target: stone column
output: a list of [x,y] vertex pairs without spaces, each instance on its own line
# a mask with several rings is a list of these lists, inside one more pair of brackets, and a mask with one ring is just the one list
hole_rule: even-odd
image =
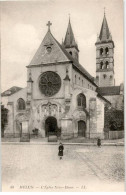
[[66,77],[64,79],[64,90],[65,96],[65,100],[70,100],[70,79],[68,74],[68,70],[66,70]]
[[31,70],[30,69],[29,76],[27,83],[27,96],[26,109],[29,110],[30,110],[30,107],[32,99],[33,83],[33,82],[31,74]]
[[65,112],[68,113],[69,112],[71,99],[70,92],[70,79],[68,73],[68,69],[66,69],[66,77],[64,79],[64,90],[65,104]]
[[86,138],[90,138],[90,128],[89,123],[90,125],[89,117],[88,115],[86,122]]
[[98,137],[102,139],[104,139],[104,103],[99,99],[97,99],[97,137]]
[[26,142],[30,141],[30,137],[28,136],[30,136],[28,126],[28,120],[24,120],[26,121],[22,121],[21,125],[22,123],[22,131],[20,141],[22,142]]
[[61,121],[61,139],[69,139],[74,137],[74,132],[72,126],[72,119],[68,118],[62,118]]
[[89,138],[97,138],[97,119],[96,104],[96,98],[91,98],[89,104],[89,111],[90,115],[89,124]]
[[14,107],[13,102],[8,102],[8,107],[7,105],[8,113],[8,126],[7,124],[6,128],[4,132],[4,136],[7,137],[13,137],[14,135]]

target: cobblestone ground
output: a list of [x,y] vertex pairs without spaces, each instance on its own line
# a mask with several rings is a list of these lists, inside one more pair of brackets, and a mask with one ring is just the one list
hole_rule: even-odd
[[64,156],[62,160],[59,160],[58,155],[58,145],[27,144],[12,144],[8,145],[4,144],[2,146],[2,191],[124,191],[124,146],[105,146],[98,148],[94,146],[65,145]]

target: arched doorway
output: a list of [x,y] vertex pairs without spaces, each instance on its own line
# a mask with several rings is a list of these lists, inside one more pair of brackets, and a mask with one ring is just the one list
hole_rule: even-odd
[[57,133],[57,119],[54,117],[48,117],[45,121],[45,134],[46,136],[51,135],[56,135]]
[[79,120],[81,121],[78,121],[78,136],[86,137],[86,124],[83,120]]

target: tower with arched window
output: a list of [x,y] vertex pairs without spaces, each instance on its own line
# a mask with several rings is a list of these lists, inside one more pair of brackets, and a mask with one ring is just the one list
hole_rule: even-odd
[[95,43],[96,47],[96,81],[98,86],[100,87],[104,87],[113,86],[115,85],[114,78],[114,43],[112,39],[111,33],[110,33],[106,18],[105,13],[104,16],[101,29],[100,34],[97,39],[97,42]]

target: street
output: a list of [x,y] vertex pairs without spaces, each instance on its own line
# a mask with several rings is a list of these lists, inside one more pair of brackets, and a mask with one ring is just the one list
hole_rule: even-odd
[[124,191],[124,146],[104,146],[100,148],[95,146],[73,145],[64,145],[64,155],[62,160],[59,160],[58,153],[58,145],[30,144],[17,144],[2,144],[2,191]]

